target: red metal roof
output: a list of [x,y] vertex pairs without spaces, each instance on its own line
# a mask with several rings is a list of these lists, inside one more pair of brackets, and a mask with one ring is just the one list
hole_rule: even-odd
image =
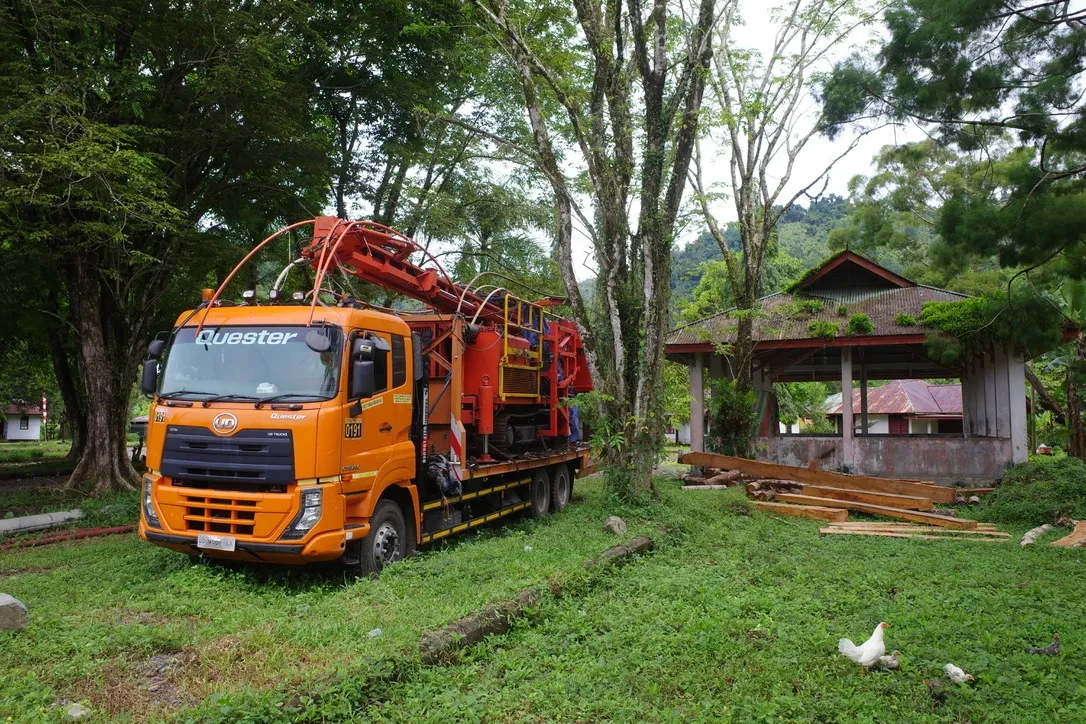
[[4,410],[4,415],[15,415],[20,416],[24,415],[33,416],[41,416],[41,409],[37,406],[28,406],[12,404],[7,406]]
[[[921,416],[962,416],[963,410],[961,387],[958,383],[939,385],[931,384],[921,380],[896,380],[868,390],[868,413]],[[853,410],[854,414],[861,414],[861,398],[859,389],[854,389],[852,396]],[[839,398],[836,404],[831,406],[826,414],[835,415],[842,415],[842,406]]]

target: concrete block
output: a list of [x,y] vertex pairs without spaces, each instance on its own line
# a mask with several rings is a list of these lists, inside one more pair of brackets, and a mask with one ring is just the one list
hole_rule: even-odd
[[20,630],[26,627],[28,623],[28,613],[25,605],[13,597],[7,594],[0,593],[0,631],[15,631]]

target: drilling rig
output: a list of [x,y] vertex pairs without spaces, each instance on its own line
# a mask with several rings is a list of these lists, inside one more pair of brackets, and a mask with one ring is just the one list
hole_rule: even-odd
[[[370,574],[414,552],[416,547],[516,513],[544,516],[570,503],[574,479],[592,470],[574,398],[593,387],[578,325],[552,313],[561,299],[524,300],[500,285],[456,284],[420,245],[387,226],[326,216],[286,227],[253,248],[216,291],[204,290],[202,301],[150,344],[142,372],[142,390],[153,397],[147,435],[147,471],[143,479],[140,534],[145,540],[189,554],[274,563],[298,563],[339,559]],[[238,270],[272,239],[299,226],[312,226],[312,235],[263,300],[247,289],[240,300],[225,300],[221,294]],[[336,274],[359,279],[420,303],[418,310],[396,310],[369,304],[323,286]],[[279,290],[292,269],[304,266],[313,270],[313,289],[286,295]]]

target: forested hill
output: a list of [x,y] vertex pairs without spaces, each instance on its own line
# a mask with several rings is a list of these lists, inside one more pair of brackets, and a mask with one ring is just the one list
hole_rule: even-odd
[[[837,194],[814,200],[809,206],[794,205],[782,218],[777,231],[777,254],[768,266],[762,294],[776,291],[801,272],[815,266],[831,253],[828,238],[831,230],[843,224],[848,215],[846,200]],[[675,248],[672,253],[671,285],[673,314],[677,316],[679,312],[689,306],[704,275],[712,272],[711,263],[724,261],[721,252],[712,236],[706,231],[693,241],[682,247]],[[730,250],[740,251],[740,238],[737,224],[733,222],[726,227],[725,234]],[[720,310],[704,309],[708,313]]]

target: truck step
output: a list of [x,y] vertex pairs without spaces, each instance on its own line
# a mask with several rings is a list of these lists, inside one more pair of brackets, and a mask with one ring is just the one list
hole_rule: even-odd
[[431,542],[455,533],[493,521],[519,511],[527,509],[531,507],[531,501],[524,501],[491,513],[458,524],[449,528],[439,530],[421,537],[421,542],[426,543]]

